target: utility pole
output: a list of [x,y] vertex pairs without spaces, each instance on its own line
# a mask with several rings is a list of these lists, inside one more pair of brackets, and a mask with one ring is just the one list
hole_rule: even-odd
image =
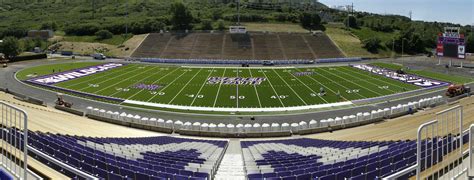
[[409,15],[410,20],[411,22],[412,18],[413,13],[411,9],[409,12]]
[[126,37],[128,33],[128,21],[129,17],[128,19],[129,13],[128,4],[128,0],[126,2],[126,12],[125,27],[125,33]]
[[237,5],[237,15],[238,13],[237,21],[237,25],[241,26],[240,25],[240,0],[238,0]]
[[95,19],[95,0],[92,0],[92,19]]

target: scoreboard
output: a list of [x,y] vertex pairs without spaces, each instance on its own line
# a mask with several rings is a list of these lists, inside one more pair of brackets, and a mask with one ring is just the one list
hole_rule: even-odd
[[436,52],[437,52],[437,56],[442,57],[447,57],[463,59],[465,58],[465,39],[464,35],[459,33],[460,28],[456,27],[446,27],[444,33],[439,33],[438,36]]

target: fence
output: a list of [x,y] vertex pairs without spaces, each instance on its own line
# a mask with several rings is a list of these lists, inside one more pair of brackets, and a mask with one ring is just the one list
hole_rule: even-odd
[[237,60],[227,59],[229,60],[223,59],[176,59],[156,58],[129,58],[128,61],[138,61],[150,63],[162,63],[183,64],[257,64],[259,65],[271,62],[270,64],[276,65],[297,64],[314,64],[314,60],[306,59],[302,59],[280,60]]
[[0,145],[2,154],[0,156],[1,162],[1,166],[12,175],[19,179],[26,179],[27,175],[27,139],[28,135],[27,124],[27,116],[26,112],[13,106],[7,104],[3,102],[0,102],[0,114],[2,131],[0,135],[1,141]]

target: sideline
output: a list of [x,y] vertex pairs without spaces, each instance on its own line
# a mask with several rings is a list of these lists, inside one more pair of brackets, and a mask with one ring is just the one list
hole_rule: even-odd
[[209,111],[216,112],[266,112],[285,111],[304,110],[324,108],[350,105],[354,104],[352,102],[348,101],[336,103],[325,104],[321,104],[305,106],[282,107],[268,108],[235,108],[213,107],[208,107],[186,106],[178,105],[164,104],[154,103],[139,101],[129,100],[125,100],[123,103],[138,105],[154,107],[163,108],[175,109],[184,110]]

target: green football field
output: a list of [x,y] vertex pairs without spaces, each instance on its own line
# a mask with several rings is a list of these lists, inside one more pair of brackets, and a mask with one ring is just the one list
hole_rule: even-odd
[[[387,78],[347,66],[309,68],[277,67],[228,68],[222,67],[187,67],[133,64],[128,64],[123,66],[95,74],[55,84],[54,86],[96,95],[123,99],[125,104],[143,102],[158,107],[165,105],[172,105],[188,107],[227,108],[276,108],[306,106],[337,103],[382,96],[418,89],[420,87]],[[68,70],[73,68],[61,67]]]

